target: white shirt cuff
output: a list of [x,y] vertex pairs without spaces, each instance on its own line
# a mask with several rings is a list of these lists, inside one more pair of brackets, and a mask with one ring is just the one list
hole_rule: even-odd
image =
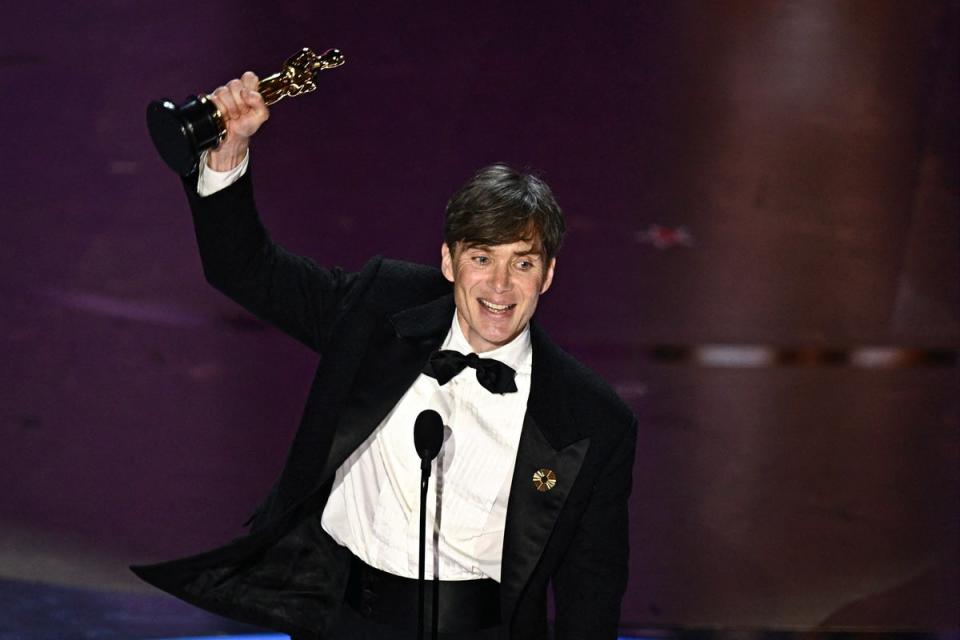
[[206,163],[208,150],[201,154],[199,166],[199,175],[197,185],[197,192],[202,198],[213,194],[231,185],[243,176],[246,172],[249,162],[249,148],[243,159],[237,166],[230,170],[224,172],[211,169]]

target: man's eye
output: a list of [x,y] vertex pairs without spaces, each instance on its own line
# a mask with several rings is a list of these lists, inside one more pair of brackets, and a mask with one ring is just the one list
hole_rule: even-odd
[[477,264],[481,265],[486,264],[489,260],[487,256],[482,255],[472,256],[472,261],[473,261]]
[[517,263],[518,268],[524,271],[530,270],[535,266],[533,262],[528,260],[522,260]]

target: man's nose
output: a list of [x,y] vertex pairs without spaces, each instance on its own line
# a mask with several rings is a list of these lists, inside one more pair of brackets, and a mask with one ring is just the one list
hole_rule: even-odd
[[497,292],[509,290],[511,287],[511,277],[509,265],[505,264],[500,264],[492,271],[492,280],[491,285]]

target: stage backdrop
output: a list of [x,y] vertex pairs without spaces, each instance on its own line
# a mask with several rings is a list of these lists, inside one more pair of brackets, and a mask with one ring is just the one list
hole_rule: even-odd
[[181,184],[155,156],[142,121],[148,100],[206,91],[249,68],[266,75],[298,47],[341,47],[349,62],[322,77],[317,93],[278,104],[255,144],[252,165],[263,218],[278,242],[324,263],[356,268],[373,254],[437,264],[445,198],[480,165],[502,160],[537,169],[554,186],[571,230],[538,317],[555,339],[609,380],[641,418],[632,508],[631,578],[623,614],[625,625],[929,627],[957,625],[958,443],[957,3],[953,1],[833,0],[706,2],[265,3],[199,2],[130,3],[95,0],[70,9],[44,0],[5,9],[0,42],[0,119],[3,123],[0,278],[3,351],[0,436],[0,576],[124,590],[140,589],[124,565],[194,552],[233,538],[280,468],[318,357],[244,313],[203,282]]

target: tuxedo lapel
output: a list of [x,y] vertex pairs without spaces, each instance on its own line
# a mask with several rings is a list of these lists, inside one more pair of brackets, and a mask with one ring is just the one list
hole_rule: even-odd
[[[509,619],[520,595],[538,562],[580,469],[591,441],[579,432],[565,404],[560,362],[555,348],[535,324],[531,324],[533,359],[530,396],[523,425],[511,487],[505,528],[501,570],[501,606],[503,619]],[[543,485],[543,474],[552,471],[556,483]]]
[[[501,604],[504,619],[509,619],[518,598],[539,560],[548,539],[580,468],[589,445],[589,438],[582,439],[559,450],[553,448],[543,434],[536,421],[528,416],[525,420],[512,483],[504,539],[501,582]],[[534,475],[542,470],[553,472],[557,483],[548,490],[539,490]]]
[[404,310],[379,321],[373,332],[350,393],[344,405],[320,482],[328,480],[345,459],[368,437],[414,382],[422,370],[430,354],[439,348],[450,326],[454,309],[452,294],[417,307]]

